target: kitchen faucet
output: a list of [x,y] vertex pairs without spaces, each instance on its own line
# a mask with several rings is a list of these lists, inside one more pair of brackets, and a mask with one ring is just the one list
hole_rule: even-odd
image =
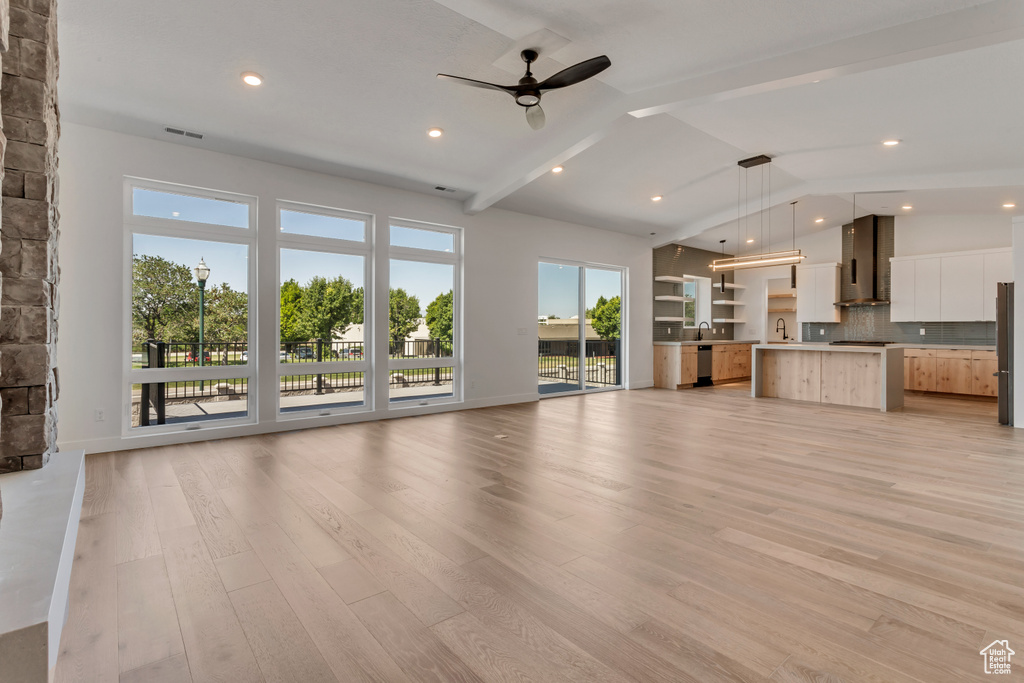
[[783,340],[788,339],[786,332],[785,321],[783,318],[779,318],[777,322],[776,332],[779,332],[779,326],[781,323],[781,330],[783,334]]
[[701,341],[703,339],[702,326],[707,325],[710,332],[710,324],[705,321],[698,326],[698,330],[697,341]]

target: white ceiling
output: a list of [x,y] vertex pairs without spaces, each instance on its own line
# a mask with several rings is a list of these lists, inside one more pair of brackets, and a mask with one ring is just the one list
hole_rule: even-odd
[[[735,247],[737,214],[760,209],[759,168],[748,171],[750,205],[738,207],[739,159],[763,153],[771,155],[772,234],[791,227],[790,201],[799,199],[797,233],[840,225],[852,212],[852,192],[903,191],[897,195],[861,194],[857,214],[910,203],[917,214],[1005,213],[1004,200],[1024,206],[1024,8],[1021,0],[715,0],[291,0],[180,0],[172,5],[134,0],[62,0],[58,9],[61,59],[60,100],[66,120],[434,194],[436,184],[459,189],[449,196],[472,214],[493,206],[642,235],[659,244],[682,239],[717,250],[722,237]],[[512,99],[499,92],[469,88],[434,78],[438,72],[509,84],[522,75],[518,51],[532,45],[543,48],[534,72],[538,79],[597,54],[608,54],[613,66],[590,81],[543,96],[548,126],[533,132]],[[206,133],[203,142],[185,141],[162,132],[166,124]],[[241,85],[240,72],[261,72],[266,84],[256,89]],[[433,125],[447,131],[438,141],[424,134]],[[892,149],[879,144],[888,137],[904,141]],[[547,171],[560,162],[567,170],[558,176]]]

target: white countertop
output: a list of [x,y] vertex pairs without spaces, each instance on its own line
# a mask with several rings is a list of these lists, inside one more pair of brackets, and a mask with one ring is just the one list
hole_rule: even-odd
[[893,349],[896,345],[878,346],[870,346],[842,345],[834,346],[827,343],[791,343],[787,344],[757,344],[753,346],[754,350],[764,349],[768,350],[793,351],[841,352],[864,353],[880,354],[888,349]]
[[707,345],[740,344],[758,344],[760,340],[706,340],[694,341],[658,341],[654,342],[654,346],[660,346]]

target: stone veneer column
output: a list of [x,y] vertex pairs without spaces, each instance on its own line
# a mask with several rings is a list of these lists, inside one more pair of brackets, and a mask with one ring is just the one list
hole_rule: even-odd
[[0,219],[0,473],[42,467],[56,448],[56,405],[58,382],[55,364],[59,270],[57,262],[58,214],[57,142],[60,130],[56,85],[58,69],[56,11],[55,0],[0,0],[5,5],[9,2],[9,32],[7,53],[3,54],[0,105],[6,148],[3,159],[2,205]]

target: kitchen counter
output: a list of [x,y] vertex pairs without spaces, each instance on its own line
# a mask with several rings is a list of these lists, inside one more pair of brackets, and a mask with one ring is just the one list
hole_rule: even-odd
[[684,346],[707,345],[740,344],[758,344],[760,340],[705,340],[697,341],[693,340],[691,341],[682,341],[654,342],[654,346]]
[[903,386],[903,346],[833,346],[821,343],[795,343],[791,344],[758,344],[753,346],[752,379],[752,397],[773,397],[823,403],[875,408],[884,412],[902,408],[904,391]]

